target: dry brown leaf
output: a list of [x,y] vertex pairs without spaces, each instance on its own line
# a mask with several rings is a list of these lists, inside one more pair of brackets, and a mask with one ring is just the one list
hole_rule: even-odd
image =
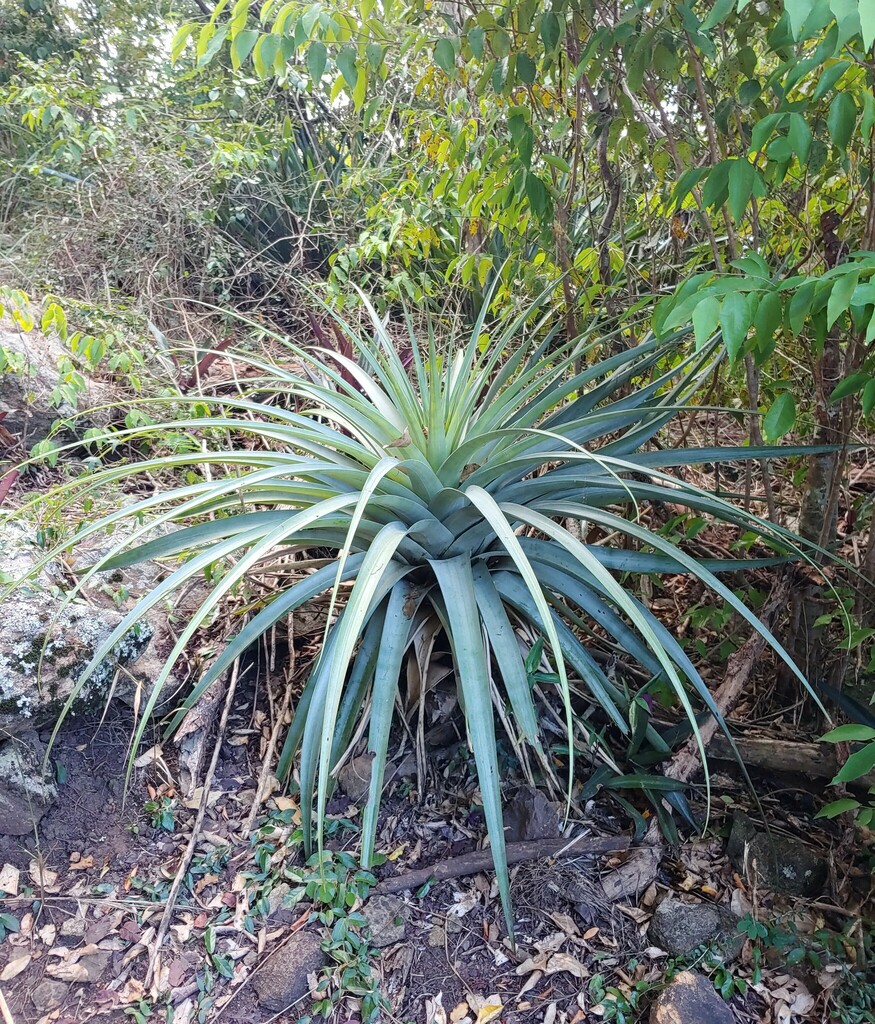
[[599,927],[594,926],[589,929],[583,934],[583,938],[585,941],[589,941],[595,938],[598,934],[600,930]]
[[515,969],[515,973],[519,976],[525,975],[535,971],[543,971],[547,962],[548,954],[541,954],[533,958],[528,958]]
[[40,864],[37,860],[32,860],[29,865],[28,872],[31,879],[37,886],[49,892],[58,892],[59,888],[57,884],[58,880],[58,872]]
[[425,1006],[425,1024],[447,1024],[447,1014],[442,1002],[442,992],[440,992],[433,998],[426,999]]
[[156,744],[138,757],[134,762],[134,767],[141,769],[148,767],[158,761],[162,760],[163,750],[160,744]]
[[12,980],[24,971],[29,965],[32,957],[28,954],[9,961],[0,973],[0,982],[4,982]]
[[81,857],[77,861],[69,863],[69,870],[87,870],[94,867],[94,859],[92,855],[89,855],[85,857]]
[[566,942],[568,937],[565,932],[554,932],[534,944],[535,949],[540,953],[546,953],[558,951],[561,947]]
[[531,973],[522,986],[518,994],[518,997],[524,994],[531,989],[543,978],[544,974],[542,970],[536,970]]
[[120,1001],[124,1004],[138,1003],[144,998],[145,992],[143,984],[135,978],[130,978],[124,985],[119,993]]
[[467,1001],[462,1001],[454,1007],[449,1016],[450,1021],[454,1024],[458,1024],[469,1012],[469,1007]]
[[0,870],[0,890],[9,897],[14,897],[18,895],[20,872],[18,868],[11,864],[6,863]]
[[557,1012],[557,1005],[555,1001],[553,1001],[548,1006],[545,1012],[543,1020],[543,1024],[554,1024]]
[[75,983],[88,981],[89,976],[88,972],[84,966],[80,964],[61,961],[46,967],[46,974],[61,981]]
[[57,930],[55,924],[47,923],[38,930],[37,934],[40,940],[47,946],[53,946],[57,935]]
[[560,912],[551,912],[549,915],[553,921],[566,935],[573,936],[579,935],[579,929],[575,921],[567,914]]
[[581,962],[574,957],[567,953],[557,952],[552,955],[547,965],[545,973],[549,975],[559,973],[568,973],[580,979],[587,977],[589,973]]

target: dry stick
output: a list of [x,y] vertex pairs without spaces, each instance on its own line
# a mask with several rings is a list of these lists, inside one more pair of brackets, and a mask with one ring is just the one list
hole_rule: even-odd
[[[591,837],[584,836],[574,839],[552,839],[510,843],[506,845],[506,856],[508,865],[550,857],[591,855],[625,851],[632,845],[632,838],[627,836],[607,837]],[[493,868],[493,851],[487,850],[475,851],[442,861],[432,866],[407,872],[401,875],[384,880],[373,890],[373,894],[380,895],[418,888],[430,880],[438,881],[471,875]]]
[[256,793],[242,833],[247,836],[253,831],[256,819],[260,811],[262,803],[267,795],[268,780],[272,773],[273,767],[273,759],[278,740],[291,699],[291,683],[287,682],[285,695],[281,709],[273,728],[259,778]]
[[0,991],[0,1014],[5,1024],[15,1024],[10,1010],[1,990]]
[[212,758],[203,782],[203,791],[189,842],[174,879],[154,941],[152,954],[144,983],[146,990],[150,987],[158,960],[161,946],[168,930],[182,882],[192,860],[209,799],[210,788],[217,764],[239,675],[239,658],[234,663],[223,712],[218,728]]

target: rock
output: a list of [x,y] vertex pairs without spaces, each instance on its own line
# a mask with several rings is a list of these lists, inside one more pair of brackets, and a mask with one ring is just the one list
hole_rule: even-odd
[[702,976],[690,971],[683,971],[677,975],[662,992],[652,1007],[648,1024],[734,1024],[734,1014],[718,995],[709,981]]
[[827,879],[827,866],[821,857],[804,843],[783,833],[778,837],[770,837],[761,825],[742,812],[736,810],[727,847],[727,853],[736,871],[743,875],[756,871],[758,883],[766,888],[798,896],[812,896],[819,894]]
[[[36,545],[33,533],[23,525],[6,522],[0,528],[0,580],[26,580],[3,600],[3,628],[0,632],[0,738],[55,721],[75,687],[81,672],[123,617],[123,613],[101,588],[106,587],[105,574],[96,574],[91,587],[75,600],[64,605],[64,590],[69,587],[69,576],[61,566],[50,563],[35,573],[35,566],[45,552]],[[121,697],[141,687],[141,700],[145,700],[160,669],[160,661],[173,644],[167,614],[156,608],[147,620],[134,626],[116,645],[111,655],[104,659],[77,695],[68,714],[74,715],[102,707],[120,666],[126,667],[114,692]],[[147,593],[155,578],[138,593]]]
[[44,760],[45,750],[34,731],[0,743],[0,834],[20,836],[33,834],[40,819],[57,797],[57,790],[54,783],[44,771]]
[[62,981],[46,979],[37,985],[30,994],[31,1000],[38,1011],[45,1012],[53,1010],[62,1005],[66,998],[70,986]]
[[661,902],[655,911],[647,934],[652,944],[675,956],[683,956],[704,945],[716,945],[730,959],[739,955],[745,937],[737,931],[737,918],[726,909],[705,903],[685,903],[675,898],[667,898]]
[[317,973],[325,966],[327,959],[321,948],[320,939],[312,932],[302,931],[293,934],[288,942],[277,950],[252,976],[252,984],[261,1005],[270,1012],[281,1013],[309,994],[310,990],[308,975]]
[[[2,425],[28,449],[49,435],[55,422],[72,416],[76,410],[64,399],[57,403],[57,389],[63,382],[58,366],[62,359],[69,359],[70,353],[58,338],[35,330],[26,332],[8,318],[0,321],[0,346],[20,372],[0,372],[0,411],[6,412]],[[111,389],[90,380],[85,376],[84,390],[77,400],[79,409],[92,410],[113,402]],[[112,409],[103,409],[98,412],[91,411],[76,422],[77,433],[94,426],[104,426],[109,422]]]
[[94,953],[81,956],[77,963],[86,969],[88,975],[87,982],[92,983],[96,982],[100,979],[107,967],[111,958],[111,952],[107,950],[100,950]]
[[366,754],[354,758],[343,765],[339,771],[337,777],[338,783],[343,791],[352,801],[357,802],[366,798],[369,792],[373,754]]
[[273,888],[272,888],[268,896],[269,914],[273,915],[284,908],[286,896],[287,898],[292,890],[287,883],[281,883]]
[[361,912],[370,929],[370,943],[379,948],[390,946],[403,940],[410,911],[403,899],[396,896],[374,896],[366,902]]
[[510,842],[531,841],[559,836],[561,829],[560,819],[554,807],[541,791],[525,786],[517,790],[505,809],[504,815],[506,840]]
[[87,924],[85,917],[75,916],[65,919],[62,923],[59,930],[59,934],[64,937],[81,937],[85,935]]

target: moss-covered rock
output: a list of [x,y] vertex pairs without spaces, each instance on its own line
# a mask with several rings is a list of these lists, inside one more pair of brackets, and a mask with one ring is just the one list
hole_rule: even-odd
[[63,588],[64,580],[51,566],[33,572],[43,552],[31,542],[28,530],[8,524],[0,532],[0,571],[6,579],[27,580],[4,600],[0,609],[0,737],[13,735],[56,720],[68,703],[71,716],[103,706],[111,691],[122,696],[136,686],[151,687],[159,668],[152,658],[144,658],[156,629],[156,619],[144,621],[125,634],[83,685],[80,681],[85,668],[123,618],[123,613],[92,591],[72,601]]

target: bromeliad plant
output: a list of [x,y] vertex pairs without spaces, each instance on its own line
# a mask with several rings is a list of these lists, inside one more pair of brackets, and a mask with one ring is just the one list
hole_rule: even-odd
[[[747,528],[757,519],[670,474],[671,467],[776,454],[774,449],[641,450],[686,402],[712,364],[708,350],[682,358],[672,346],[654,339],[586,366],[603,341],[558,343],[532,309],[486,338],[482,316],[466,341],[441,343],[431,327],[424,342],[408,319],[409,353],[403,360],[385,325],[367,303],[373,334],[365,337],[341,322],[356,356],[294,349],[300,373],[262,367],[295,403],[268,406],[247,398],[223,399],[214,416],[167,423],[172,430],[231,431],[260,439],[257,451],[241,445],[141,463],[139,469],[213,465],[208,479],[142,500],[81,530],[66,546],[133,515],[142,524],[91,572],[149,559],[185,558],[120,624],[85,669],[80,685],[149,609],[213,567],[213,587],[178,639],[145,709],[147,718],[185,645],[228,593],[277,550],[332,550],[333,560],[272,597],[229,642],[169,725],[172,730],[205,689],[273,625],[319,595],[331,594],[325,637],[287,733],[278,771],[287,780],[297,759],[306,843],[312,843],[313,804],[319,843],[332,776],[363,714],[369,715],[368,747],[374,756],[363,830],[362,863],[372,864],[389,736],[404,659],[443,634],[451,648],[505,912],[510,913],[495,723],[496,711],[515,750],[535,757],[549,778],[554,769],[540,733],[539,702],[548,700],[526,667],[531,649],[547,653],[568,735],[569,801],[575,751],[587,750],[619,772],[609,747],[596,737],[580,712],[583,699],[597,706],[613,732],[667,754],[667,745],[645,717],[646,703],[619,686],[593,652],[612,648],[673,690],[697,737],[696,710],[717,711],[705,683],[678,641],[619,578],[660,572],[693,574],[764,635],[796,672],[773,638],[715,573],[750,563],[697,560],[639,522],[640,503],[666,500]],[[111,467],[87,483],[92,490],[139,467]],[[149,530],[173,521],[183,528],[142,543]],[[594,526],[616,544],[584,541]]]

